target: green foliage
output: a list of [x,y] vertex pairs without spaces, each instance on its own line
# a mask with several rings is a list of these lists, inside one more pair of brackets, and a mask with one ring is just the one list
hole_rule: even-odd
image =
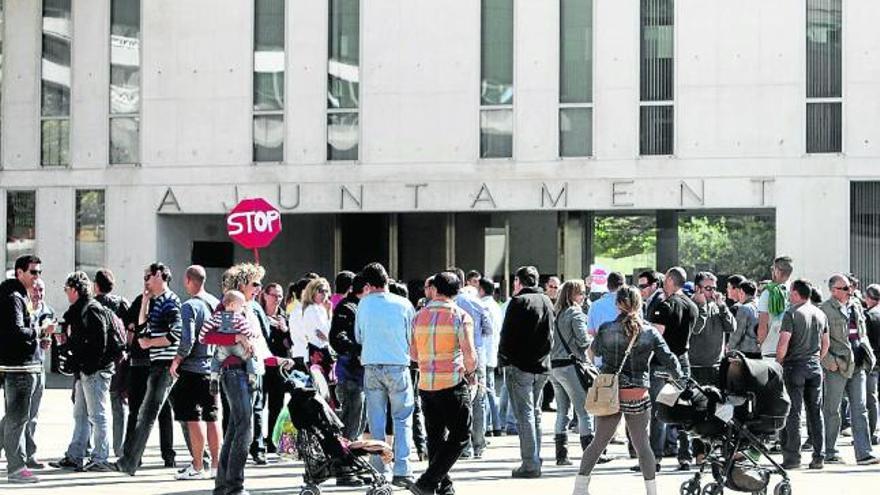
[[654,217],[644,216],[604,216],[595,218],[594,239],[593,238],[594,253],[596,257],[619,258],[625,258],[650,252],[656,252],[656,223]]
[[775,237],[774,218],[751,215],[739,215],[737,216],[700,216],[680,217],[679,222],[679,258],[682,265],[699,269],[705,269],[722,274],[740,273],[757,280],[769,278],[769,264],[775,253]]

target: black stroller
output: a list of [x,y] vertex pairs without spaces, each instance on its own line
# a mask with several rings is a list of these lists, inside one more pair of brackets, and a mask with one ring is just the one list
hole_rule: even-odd
[[[758,359],[750,359],[737,352],[731,352],[721,362],[718,386],[702,386],[690,379],[684,389],[677,387],[680,394],[672,407],[657,401],[658,416],[666,423],[679,425],[706,444],[706,458],[697,475],[681,484],[680,495],[720,495],[727,489],[759,495],[766,495],[771,475],[780,475],[782,479],[773,490],[773,495],[790,495],[792,491],[789,478],[782,466],[773,459],[765,446],[784,427],[791,403],[784,387],[781,368],[778,364]],[[706,469],[710,469],[713,481],[701,487],[701,477]],[[771,466],[759,464],[763,457]]]
[[392,489],[384,477],[364,458],[372,453],[376,454],[378,450],[362,447],[360,442],[350,442],[341,435],[344,425],[329,406],[326,397],[328,393],[326,383],[317,373],[306,374],[299,371],[281,371],[291,398],[287,405],[292,423],[297,430],[295,444],[304,465],[304,484],[299,495],[321,495],[319,485],[331,478],[348,477],[356,477],[362,479],[368,487],[367,495],[391,495]]

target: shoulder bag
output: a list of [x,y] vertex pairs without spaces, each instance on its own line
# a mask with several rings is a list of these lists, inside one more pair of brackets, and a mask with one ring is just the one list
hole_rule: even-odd
[[589,360],[585,361],[582,360],[572,352],[558,327],[554,324],[558,338],[560,339],[565,350],[569,355],[569,359],[567,363],[558,363],[564,365],[572,365],[579,382],[585,391],[588,391],[593,384],[596,378],[600,374],[598,369]]
[[606,416],[617,414],[620,408],[619,393],[619,375],[630,353],[635,341],[641,332],[637,332],[631,339],[619,367],[615,373],[604,373],[597,375],[587,393],[586,402],[585,407],[587,411],[595,416]]

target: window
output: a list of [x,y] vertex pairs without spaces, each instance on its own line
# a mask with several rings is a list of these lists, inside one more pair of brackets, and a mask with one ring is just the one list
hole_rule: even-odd
[[807,0],[806,51],[806,98],[806,153],[833,153],[842,151],[842,15],[841,0]]
[[641,22],[640,61],[640,155],[672,155],[674,151],[674,0],[641,0],[640,15]]
[[75,269],[92,274],[105,264],[105,192],[101,190],[76,190],[75,247]]
[[514,13],[513,0],[481,0],[481,89],[480,144],[480,158],[511,158],[513,154],[513,33]]
[[254,0],[254,60],[253,89],[253,162],[282,162],[284,158],[284,98],[285,72],[285,7],[284,0]]
[[360,17],[359,0],[330,0],[329,23],[328,104],[327,126],[328,132],[327,159],[332,161],[339,160],[357,160],[359,145],[359,87],[360,33],[359,27]]
[[140,162],[140,136],[139,132],[140,114],[140,0],[112,0],[111,8],[110,57],[110,153],[109,160],[110,164],[134,164]]
[[71,17],[71,0],[44,0],[42,14],[41,107],[41,164],[45,166],[69,166],[69,136],[72,26]]
[[880,202],[880,182],[852,182],[850,198],[851,203],[850,222],[850,269],[859,279],[873,283],[880,280],[880,258],[876,255],[880,247]]
[[592,18],[593,0],[560,0],[560,64],[559,157],[582,157],[592,155]]
[[36,248],[35,221],[36,191],[24,191],[8,190],[6,194],[6,270],[13,270],[15,258],[25,254],[34,253]]

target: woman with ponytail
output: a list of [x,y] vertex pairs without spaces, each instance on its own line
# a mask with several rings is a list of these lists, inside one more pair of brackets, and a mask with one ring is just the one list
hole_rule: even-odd
[[[620,313],[614,321],[603,324],[599,329],[589,349],[590,358],[594,360],[601,359],[600,372],[614,374],[618,369],[620,411],[612,415],[595,417],[595,436],[582,457],[579,472],[576,478],[573,495],[589,495],[590,475],[600,456],[614,435],[622,416],[625,420],[638,458],[648,495],[656,495],[655,473],[658,467],[649,442],[649,428],[651,413],[651,404],[649,396],[649,362],[654,355],[675,379],[681,376],[681,369],[677,360],[658,331],[642,319],[642,299],[638,288],[625,286],[618,290],[615,302]],[[627,356],[627,350],[632,340],[632,348]]]

